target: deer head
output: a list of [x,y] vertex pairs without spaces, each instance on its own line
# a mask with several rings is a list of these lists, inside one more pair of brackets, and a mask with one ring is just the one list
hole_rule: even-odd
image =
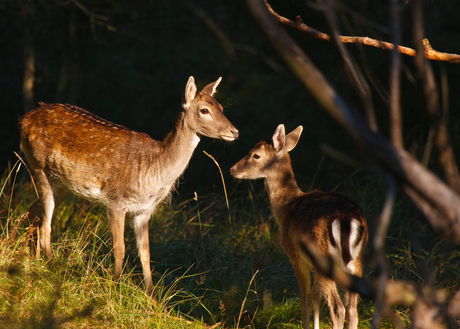
[[272,144],[262,141],[256,144],[254,148],[250,150],[247,156],[241,160],[230,169],[230,173],[236,178],[241,179],[251,179],[266,178],[269,173],[270,172],[278,169],[278,165],[284,162],[288,158],[288,154],[297,144],[303,129],[301,125],[287,135],[285,135],[285,128],[283,124],[280,124],[277,128],[272,139]]
[[199,136],[204,136],[212,138],[221,139],[227,141],[233,141],[239,136],[238,131],[228,120],[224,115],[222,106],[212,97],[222,78],[221,77],[216,81],[206,86],[202,91],[198,91],[193,77],[190,77],[186,86],[185,95],[182,105],[187,114],[188,119],[187,123],[192,130]]

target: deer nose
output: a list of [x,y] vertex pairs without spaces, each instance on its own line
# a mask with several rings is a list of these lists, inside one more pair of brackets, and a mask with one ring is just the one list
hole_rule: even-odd
[[221,131],[219,135],[221,139],[225,140],[226,141],[233,141],[238,138],[239,134],[238,130],[233,127],[232,128],[228,127],[223,131]]

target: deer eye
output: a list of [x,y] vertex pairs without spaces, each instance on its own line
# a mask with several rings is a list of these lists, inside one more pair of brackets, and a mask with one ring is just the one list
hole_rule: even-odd
[[261,157],[257,154],[253,154],[253,158],[255,159],[259,159]]
[[209,114],[210,113],[209,110],[204,108],[205,109],[201,109],[200,112],[203,114]]

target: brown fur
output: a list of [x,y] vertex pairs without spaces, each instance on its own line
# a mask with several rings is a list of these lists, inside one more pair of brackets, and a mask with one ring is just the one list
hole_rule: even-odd
[[[286,136],[284,132],[284,126],[280,125],[273,136],[273,146],[263,141],[256,144],[246,157],[233,166],[230,171],[233,176],[242,179],[251,179],[264,178],[272,209],[280,228],[281,236],[281,245],[291,261],[299,285],[302,314],[304,328],[310,328],[310,302],[308,298],[310,291],[310,271],[314,270],[315,278],[312,293],[312,297],[314,309],[314,328],[319,329],[319,302],[321,293],[325,298],[330,308],[331,319],[334,329],[343,327],[345,316],[345,309],[340,299],[334,282],[315,270],[307,255],[300,249],[300,238],[305,236],[315,244],[321,254],[336,258],[348,272],[360,276],[362,272],[362,252],[368,240],[367,222],[356,202],[350,198],[336,193],[327,193],[316,190],[306,193],[302,192],[297,186],[292,169],[290,157],[288,153],[295,147],[302,131],[301,126]],[[357,328],[358,318],[356,309],[357,303],[357,294],[347,293],[347,328]],[[340,229],[338,238],[334,236],[334,227]],[[350,247],[350,236],[356,237]],[[357,232],[352,232],[352,226],[356,227]]]
[[221,79],[208,85],[201,92],[197,91],[193,77],[189,78],[186,88],[183,107],[175,126],[163,141],[155,141],[146,134],[134,131],[117,124],[112,123],[78,107],[65,104],[48,104],[40,103],[40,107],[27,113],[20,121],[21,146],[27,158],[38,188],[39,199],[30,209],[29,216],[33,224],[40,225],[41,244],[47,256],[51,256],[50,236],[51,232],[51,220],[54,209],[71,193],[86,199],[106,205],[113,239],[115,262],[114,277],[118,278],[121,273],[124,250],[124,223],[126,214],[132,221],[134,228],[147,289],[151,291],[153,287],[150,268],[150,258],[148,230],[148,220],[158,204],[167,197],[186,167],[201,136],[223,139],[229,141],[238,137],[238,132],[224,115],[222,107],[212,96]]

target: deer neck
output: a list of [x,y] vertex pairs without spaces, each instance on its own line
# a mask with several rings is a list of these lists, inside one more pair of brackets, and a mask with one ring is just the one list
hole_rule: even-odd
[[281,226],[284,221],[286,212],[292,200],[303,193],[299,188],[295,179],[292,168],[289,161],[289,163],[279,164],[278,168],[265,178],[265,182],[273,212],[277,221]]
[[162,170],[162,179],[174,183],[178,177],[182,174],[187,167],[195,149],[200,141],[200,137],[191,129],[187,123],[187,113],[182,110],[175,126],[162,142],[162,146],[161,148],[162,152],[159,156]]

